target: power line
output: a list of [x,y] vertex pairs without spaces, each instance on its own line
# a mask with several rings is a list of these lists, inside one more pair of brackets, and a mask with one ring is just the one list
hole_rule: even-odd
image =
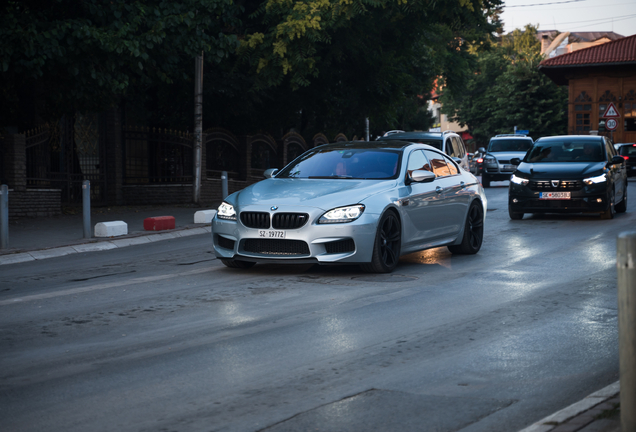
[[554,5],[579,2],[587,0],[568,0],[566,1],[555,2],[543,3],[532,4],[522,5],[516,5],[504,6],[505,8],[520,7],[532,7],[537,6]]

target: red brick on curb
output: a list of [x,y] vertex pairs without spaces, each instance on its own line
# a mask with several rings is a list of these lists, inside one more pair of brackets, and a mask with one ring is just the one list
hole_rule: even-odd
[[175,229],[175,218],[172,216],[161,216],[157,217],[152,217],[144,219],[144,230],[151,231],[158,231],[171,229]]

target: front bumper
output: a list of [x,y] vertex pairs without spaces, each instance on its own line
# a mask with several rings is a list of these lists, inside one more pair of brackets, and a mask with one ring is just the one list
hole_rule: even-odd
[[[309,221],[299,229],[276,230],[285,232],[285,238],[264,238],[259,235],[259,231],[272,231],[272,229],[256,229],[245,226],[240,220],[234,221],[223,220],[216,217],[212,220],[211,231],[215,256],[220,259],[236,259],[255,262],[300,263],[365,263],[371,261],[379,215],[365,211],[357,220],[348,223],[328,224],[316,224],[317,219],[324,213],[322,209],[302,208],[280,208],[278,212],[292,213],[296,212],[309,214]],[[269,212],[271,217],[275,213],[261,208],[250,208],[243,211]]]
[[570,194],[570,199],[540,199],[540,192],[557,192],[562,190],[556,189],[552,190],[532,190],[528,185],[519,185],[511,182],[509,189],[509,210],[515,213],[601,213],[607,210],[609,206],[607,187],[606,183],[598,185],[584,186],[577,190],[569,190]]

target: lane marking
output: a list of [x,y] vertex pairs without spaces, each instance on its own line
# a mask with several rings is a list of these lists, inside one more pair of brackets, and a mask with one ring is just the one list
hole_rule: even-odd
[[87,286],[64,290],[21,297],[17,297],[0,301],[0,306],[8,305],[25,302],[46,299],[83,293],[105,289],[138,284],[163,280],[215,271],[225,268],[223,265],[218,267],[199,269],[179,273],[144,277],[136,278],[125,281],[113,282]]

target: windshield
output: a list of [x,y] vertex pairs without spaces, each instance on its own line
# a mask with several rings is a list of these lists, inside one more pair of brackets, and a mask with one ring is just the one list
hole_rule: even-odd
[[521,151],[525,152],[531,148],[533,143],[530,139],[497,139],[490,142],[488,152],[502,152],[517,151]]
[[603,149],[601,141],[592,142],[588,140],[586,141],[561,141],[551,140],[549,141],[537,141],[531,151],[526,154],[523,162],[599,162],[604,161]]
[[398,173],[401,150],[373,149],[331,149],[318,149],[303,154],[274,176],[278,178],[309,178],[364,179],[386,179],[397,178]]

